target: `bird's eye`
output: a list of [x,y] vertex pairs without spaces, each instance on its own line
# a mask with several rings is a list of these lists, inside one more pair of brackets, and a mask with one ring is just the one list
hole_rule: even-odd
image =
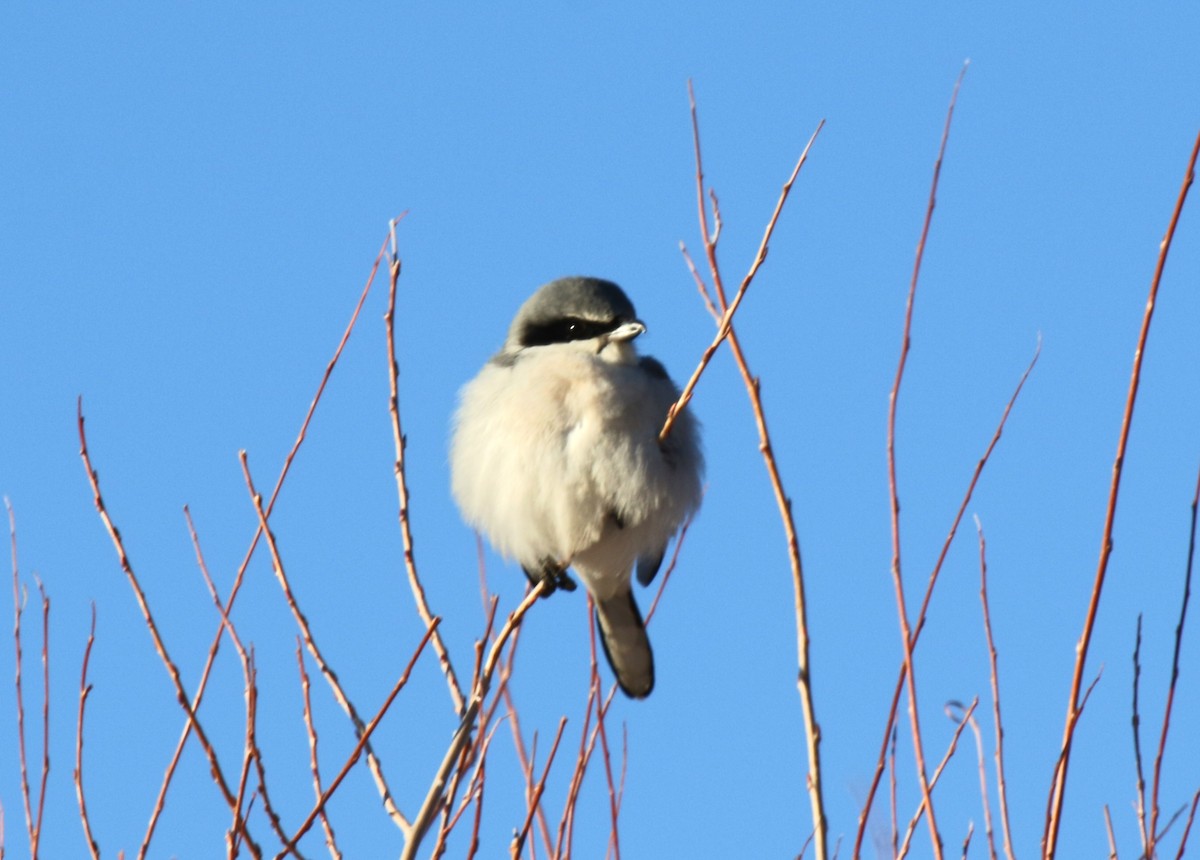
[[521,344],[526,347],[537,346],[591,339],[612,330],[616,325],[612,322],[600,322],[577,318],[568,317],[527,326],[521,337]]

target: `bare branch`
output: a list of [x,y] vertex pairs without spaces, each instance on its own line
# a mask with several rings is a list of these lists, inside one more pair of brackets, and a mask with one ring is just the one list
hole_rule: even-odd
[[[769,241],[790,191],[824,122],[820,123],[804,148],[780,194],[756,256],[732,303],[728,302],[716,253],[721,224],[720,211],[716,196],[709,193],[716,228],[710,232],[705,206],[705,189],[697,109],[693,89],[688,82],[696,166],[697,203],[701,233],[717,302],[721,310],[719,317],[705,284],[684,247],[682,251],[702,297],[718,325],[717,336],[689,383],[691,387],[723,339],[727,338],[747,391],[759,434],[759,443],[785,532],[792,574],[797,635],[797,681],[805,727],[809,765],[807,784],[814,823],[814,843],[817,860],[828,860],[827,823],[824,807],[820,761],[820,728],[816,718],[812,690],[805,588],[799,543],[789,498],[783,486],[762,404],[760,382],[751,372],[732,322],[733,313],[766,256]],[[673,407],[659,439],[665,439],[672,420],[689,396],[686,387],[677,407]]]
[[[1197,525],[1197,512],[1200,505],[1200,474],[1198,474],[1197,483],[1191,506],[1191,517],[1188,552],[1179,618],[1175,630],[1175,636],[1171,674],[1159,742],[1154,763],[1150,833],[1154,834],[1157,829],[1157,822],[1160,809],[1159,792],[1163,760],[1179,674],[1182,640],[1190,597],[1190,591],[1196,543]],[[1153,858],[1156,845],[1152,842],[1147,848],[1147,855]]]
[[[331,689],[337,702],[350,719],[359,738],[364,738],[365,726],[354,705],[345,692],[336,674],[326,660],[317,645],[307,618],[298,605],[285,571],[274,534],[269,525],[261,496],[256,491],[248,464],[247,453],[243,450],[238,453],[245,480],[258,518],[260,531],[266,538],[276,576],[305,645]],[[396,826],[408,836],[411,826],[394,802],[391,792],[383,773],[381,763],[368,741],[363,743],[367,758],[367,765],[386,809]]]
[[77,722],[74,779],[81,822],[91,857],[95,860],[99,860],[100,854],[99,845],[93,835],[89,815],[87,809],[83,784],[83,770],[84,720],[86,700],[92,689],[92,685],[87,680],[90,657],[95,638],[96,608],[92,602],[91,624],[82,662]]
[[1162,241],[1138,338],[1113,469],[1109,496],[1102,536],[1099,560],[1083,629],[1076,647],[1076,655],[1061,749],[1050,794],[1050,809],[1042,844],[1044,857],[1055,856],[1061,820],[1071,748],[1078,712],[1081,706],[1080,693],[1088,653],[1113,544],[1112,537],[1121,479],[1133,414],[1140,382],[1142,365],[1159,287],[1167,258],[1180,216],[1195,174],[1195,166],[1200,149],[1200,134],[1198,134],[1191,153],[1185,174],[1166,233]]
[[[170,657],[152,614],[145,594],[128,558],[122,539],[104,504],[96,472],[93,468],[87,446],[81,397],[77,405],[77,422],[80,441],[80,455],[92,490],[94,503],[117,553],[120,565],[132,589],[159,657],[167,671],[175,688],[177,700],[184,712],[206,755],[214,781],[231,810],[236,807],[236,798],[230,788],[218,761],[215,750],[197,718],[194,708],[186,693],[178,667]],[[254,856],[260,856],[260,850],[245,828],[245,822],[241,821],[240,832]]]
[[566,717],[561,717],[558,726],[557,731],[540,778],[527,802],[528,809],[523,825],[514,838],[510,847],[510,853],[512,860],[518,860],[536,810],[540,809],[540,801],[545,789],[545,785],[567,721]]
[[[1037,348],[1005,407],[991,439],[976,466],[927,583],[924,597],[913,631],[913,649],[920,637],[933,592],[951,545],[983,471],[1000,439],[1009,416],[1040,355],[1041,341],[1039,337]],[[902,659],[892,696],[885,731],[871,785],[859,817],[854,852],[859,855],[875,794],[884,769],[884,761],[891,730],[895,724],[899,700],[904,688],[907,675],[906,666]]]
[[474,686],[467,709],[439,767],[420,810],[413,821],[404,850],[401,855],[402,860],[412,860],[416,855],[417,850],[442,801],[451,770],[472,734],[472,727],[490,687],[491,681],[505,643],[519,626],[525,614],[543,593],[545,582],[539,582],[537,586],[530,589],[523,600],[508,618],[491,649],[479,677]]
[[[750,284],[767,255],[769,242],[792,186],[807,157],[810,148],[821,128],[823,121],[803,151],[789,178],[784,184],[772,216],[766,228],[755,258],[733,299],[726,307],[715,338],[703,354],[697,367],[684,387],[680,396],[670,409],[659,437],[660,442],[667,438],[677,416],[686,406],[692,397],[695,386],[721,343],[729,336],[733,318]],[[702,228],[707,241],[709,236],[706,221],[702,215]],[[689,81],[689,93],[694,111],[695,102]],[[717,291],[719,296],[724,292],[718,281]]]
[[[387,247],[386,238],[378,253],[361,294],[332,357],[326,367],[295,440],[285,459],[270,498],[265,506],[269,518],[293,462],[307,435],[307,431],[327,384],[356,324],[360,312],[366,300]],[[138,853],[138,860],[144,860],[165,803],[166,795],[192,729],[190,720],[183,728],[171,760],[166,769],[148,826]],[[194,697],[194,706],[199,709],[226,628],[223,622],[218,627],[208,651],[205,663]],[[245,572],[261,537],[261,530],[256,530],[235,577],[226,605],[226,612],[231,612],[242,584]]]
[[956,82],[946,117],[930,189],[924,222],[918,244],[907,298],[901,350],[895,379],[889,398],[887,441],[888,479],[891,503],[892,545],[893,549],[891,566],[904,653],[904,669],[907,680],[910,724],[917,775],[927,813],[927,819],[934,856],[939,860],[943,859],[943,845],[937,823],[925,764],[913,661],[914,641],[905,599],[901,567],[900,544],[900,506],[896,471],[895,438],[896,418],[899,394],[910,346],[914,301],[925,247],[936,202],[937,189],[957,98],[968,64],[964,65]]
[[[995,756],[1000,815],[1004,834],[1004,847],[1007,860],[1015,860],[1014,856],[1008,807],[1003,748],[1004,733],[1001,715],[1001,705],[998,670],[998,655],[992,631],[987,585],[986,543],[980,519],[975,517],[979,542],[981,582],[980,594],[984,629],[989,656],[990,676],[995,727]],[[991,837],[989,825],[989,841]]]
[[[403,541],[405,566],[411,590],[415,600],[419,616],[427,629],[432,629],[433,616],[416,568],[409,514],[409,493],[406,480],[405,461],[406,438],[402,431],[399,404],[399,368],[396,356],[394,323],[398,284],[401,268],[396,241],[396,227],[404,214],[389,222],[391,241],[390,265],[390,284],[387,310],[384,317],[387,346],[390,390],[389,402],[395,454],[393,466],[399,501],[398,517]],[[448,650],[439,632],[433,632],[433,646],[447,682],[456,714],[461,718],[466,708],[463,691],[453,668]]]
[[[323,792],[318,759],[318,737],[312,713],[310,687],[310,679],[305,667],[301,640],[297,636],[296,647],[296,657],[300,676],[303,702],[303,715],[309,744],[310,758],[310,768],[312,773],[314,790],[316,798],[319,802]],[[341,860],[342,855],[337,845],[334,833],[326,811],[323,807],[319,814],[325,835],[326,844],[334,860]]]
[[362,731],[354,748],[344,764],[297,831],[285,844],[285,850],[276,856],[277,860],[294,850],[295,845],[308,831],[351,769],[357,762],[365,749],[369,748],[369,739],[385,715],[397,696],[407,683],[411,672],[429,640],[433,631],[440,622],[440,618],[434,618],[434,628],[427,629],[425,633],[397,682],[379,709]]

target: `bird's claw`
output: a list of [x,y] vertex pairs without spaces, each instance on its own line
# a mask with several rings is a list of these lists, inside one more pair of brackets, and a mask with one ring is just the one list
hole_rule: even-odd
[[559,589],[569,592],[577,590],[577,585],[567,572],[567,566],[546,558],[537,568],[522,567],[532,585],[536,586],[544,583],[542,597],[548,597]]

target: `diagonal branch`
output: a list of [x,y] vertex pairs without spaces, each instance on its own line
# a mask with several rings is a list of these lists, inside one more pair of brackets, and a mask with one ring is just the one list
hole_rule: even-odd
[[[245,480],[253,501],[260,528],[266,539],[276,576],[305,645],[334,694],[335,699],[352,722],[357,738],[365,738],[366,727],[352,702],[346,694],[336,674],[326,660],[317,645],[307,618],[300,608],[292,590],[282,562],[275,536],[268,523],[261,496],[257,493],[249,469],[246,451],[238,452]],[[382,765],[370,744],[364,740],[363,745],[367,758],[367,764],[385,807],[393,821],[407,836],[411,826],[395,804],[390,790],[382,771]]]
[[1097,569],[1082,632],[1078,641],[1060,755],[1055,771],[1050,796],[1050,807],[1042,844],[1044,858],[1055,857],[1073,737],[1081,704],[1080,696],[1087,657],[1113,545],[1112,536],[1123,468],[1149,331],[1159,287],[1175,231],[1190,188],[1194,179],[1197,157],[1200,152],[1200,134],[1198,134],[1192,150],[1184,177],[1167,230],[1161,243],[1135,351],[1128,392],[1114,462]]
[[505,644],[509,638],[519,627],[526,613],[543,593],[545,582],[540,582],[530,589],[522,601],[510,615],[496,638],[475,684],[465,712],[431,784],[425,799],[407,834],[407,841],[400,860],[413,860],[422,840],[440,805],[453,767],[472,735],[474,724],[489,690],[491,682]]
[[296,844],[311,828],[331,797],[336,792],[351,769],[355,765],[365,749],[369,749],[369,739],[391,706],[397,696],[406,685],[416,663],[430,639],[433,631],[440,622],[440,618],[435,618],[431,629],[427,630],[395,685],[373,718],[364,727],[352,752],[337,774],[324,791],[304,821],[293,836],[285,843],[284,850],[275,856],[277,860],[294,851]]
[[[201,745],[209,762],[213,779],[230,809],[235,809],[237,800],[230,788],[218,761],[215,750],[197,718],[194,707],[187,694],[178,668],[170,656],[153,617],[145,594],[130,562],[119,532],[105,506],[98,481],[98,475],[92,465],[87,445],[82,408],[82,397],[77,402],[77,422],[80,441],[80,455],[92,490],[94,503],[117,553],[120,565],[133,591],[160,660],[166,668],[176,692],[176,698],[187,717],[188,723]],[[261,856],[261,852],[246,830],[245,821],[237,816],[238,829],[254,856]]]
[[938,827],[925,763],[913,660],[914,641],[905,599],[901,563],[900,528],[900,509],[895,448],[897,406],[910,346],[914,302],[919,275],[936,201],[937,190],[958,93],[968,65],[964,64],[955,85],[947,113],[932,179],[925,217],[917,248],[906,304],[901,350],[894,382],[889,398],[887,442],[888,480],[891,499],[892,553],[891,569],[901,632],[905,674],[907,682],[909,713],[915,763],[934,854],[937,860],[943,859],[943,843]]
[[389,263],[390,283],[387,311],[384,318],[387,344],[390,391],[389,402],[395,454],[394,471],[399,501],[398,517],[403,541],[405,566],[409,582],[417,607],[418,613],[427,630],[432,630],[432,643],[448,685],[455,711],[460,717],[464,714],[466,705],[461,686],[452,665],[448,649],[438,631],[432,629],[433,616],[416,568],[409,514],[409,496],[405,467],[406,438],[402,431],[399,404],[399,368],[396,356],[394,319],[401,262],[397,248],[396,227],[404,214],[389,222],[391,250]]
[[[790,500],[785,490],[775,456],[762,402],[760,381],[751,373],[739,339],[732,325],[732,313],[767,255],[768,243],[792,187],[824,122],[820,123],[808,141],[783,187],[755,258],[732,303],[728,302],[716,253],[721,221],[716,195],[710,194],[716,227],[710,230],[706,212],[704,179],[697,111],[694,92],[689,81],[689,94],[696,165],[696,182],[698,213],[703,243],[720,312],[713,303],[704,282],[685,248],[681,249],[702,297],[717,323],[717,338],[709,349],[713,351],[727,337],[749,397],[759,436],[759,444],[785,532],[794,588],[794,605],[797,633],[797,682],[805,725],[809,765],[807,784],[813,816],[815,853],[818,860],[828,857],[827,836],[828,826],[824,808],[820,761],[820,728],[816,719],[811,680],[806,596],[799,543]],[[703,370],[704,361],[694,378]]]
[[[269,518],[293,462],[307,435],[307,431],[327,384],[356,324],[360,312],[367,298],[387,246],[386,238],[377,255],[364,287],[333,355],[328,363],[294,442],[285,459],[270,498],[265,506]],[[184,726],[172,757],[166,769],[149,823],[137,856],[139,860],[144,860],[164,806],[166,795],[192,729],[191,722]],[[195,708],[200,706],[226,627],[223,622],[218,627],[208,651],[205,664],[194,696]],[[236,574],[226,605],[226,612],[231,612],[243,582],[244,576],[262,533],[260,528],[255,533]]]

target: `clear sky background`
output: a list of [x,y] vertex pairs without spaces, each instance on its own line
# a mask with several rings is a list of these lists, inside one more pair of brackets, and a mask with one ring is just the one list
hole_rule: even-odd
[[[257,525],[235,454],[245,447],[259,487],[271,486],[393,217],[410,209],[398,235],[405,265],[397,324],[417,563],[463,675],[482,627],[475,543],[449,498],[446,444],[457,391],[500,344],[512,313],[536,286],[566,273],[604,276],[624,285],[650,329],[639,345],[685,379],[713,332],[677,247],[699,251],[686,80],[696,82],[708,178],[722,200],[724,275],[735,283],[748,266],[781,184],[818,121],[827,119],[737,324],[763,392],[807,567],[815,691],[832,836],[852,840],[900,657],[890,558],[884,429],[908,283],[944,115],[956,75],[969,57],[922,275],[897,433],[905,574],[915,604],[975,465],[1041,334],[1043,352],[969,509],[985,526],[1005,721],[1009,797],[1018,857],[1035,856],[1064,718],[1071,667],[1098,556],[1105,503],[1134,347],[1154,263],[1200,121],[1200,9],[1190,4],[764,4],[622,3],[567,5],[6,4],[0,20],[0,484],[16,511],[22,585],[39,575],[51,597],[52,749],[43,856],[84,856],[71,779],[78,673],[93,600],[98,614],[84,766],[94,827],[106,857],[137,846],[183,718],[89,496],[74,423],[79,394],[107,502],[189,688],[217,624],[193,556],[181,508],[190,504],[212,572],[224,593]],[[708,493],[652,629],[659,683],[647,702],[616,701],[609,725],[628,727],[629,765],[620,836],[624,857],[795,857],[810,830],[788,558],[741,383],[723,351],[699,386],[693,406],[705,425]],[[1148,349],[1088,679],[1104,667],[1076,737],[1060,857],[1104,856],[1103,804],[1110,805],[1122,858],[1137,856],[1130,664],[1137,614],[1145,613],[1142,710],[1147,767],[1157,740],[1182,586],[1200,443],[1200,200],[1193,199],[1179,224]],[[334,376],[272,520],[295,587],[332,662],[363,712],[374,712],[422,634],[404,578],[393,476],[381,279]],[[979,696],[990,771],[991,720],[974,525],[968,520],[951,550],[916,659],[928,756],[937,760],[953,732],[942,703]],[[260,547],[234,617],[259,654],[263,743],[278,806],[295,823],[312,803],[289,618]],[[563,713],[573,753],[587,690],[587,615],[579,592],[540,603],[526,621],[513,688],[526,727],[546,741]],[[436,663],[425,657],[377,737],[402,809],[415,812],[456,723]],[[220,857],[228,817],[194,743],[171,795],[151,856]],[[1183,667],[1161,793],[1165,820],[1200,788],[1200,634],[1194,621],[1183,640]],[[361,769],[331,805],[347,857],[395,857],[402,844]],[[975,751],[965,742],[936,795],[948,848],[977,824],[972,856],[984,856]],[[506,728],[495,742],[483,830],[496,857],[524,809]],[[0,683],[0,787],[8,856],[25,857],[12,684]],[[227,648],[201,714],[234,771],[241,752],[241,672]],[[576,856],[602,857],[608,814],[601,770],[593,769],[582,800]],[[313,679],[327,774],[339,766],[353,739],[321,681]],[[31,759],[39,755],[38,612],[25,614]],[[521,597],[524,577],[489,552],[490,581],[508,611]],[[905,721],[901,721],[899,815],[906,821],[918,803]],[[545,800],[555,822],[565,794],[566,757]],[[879,797],[871,838],[887,839],[886,796]],[[12,646],[0,648],[0,678],[13,678]],[[931,853],[922,831],[913,856]]]

